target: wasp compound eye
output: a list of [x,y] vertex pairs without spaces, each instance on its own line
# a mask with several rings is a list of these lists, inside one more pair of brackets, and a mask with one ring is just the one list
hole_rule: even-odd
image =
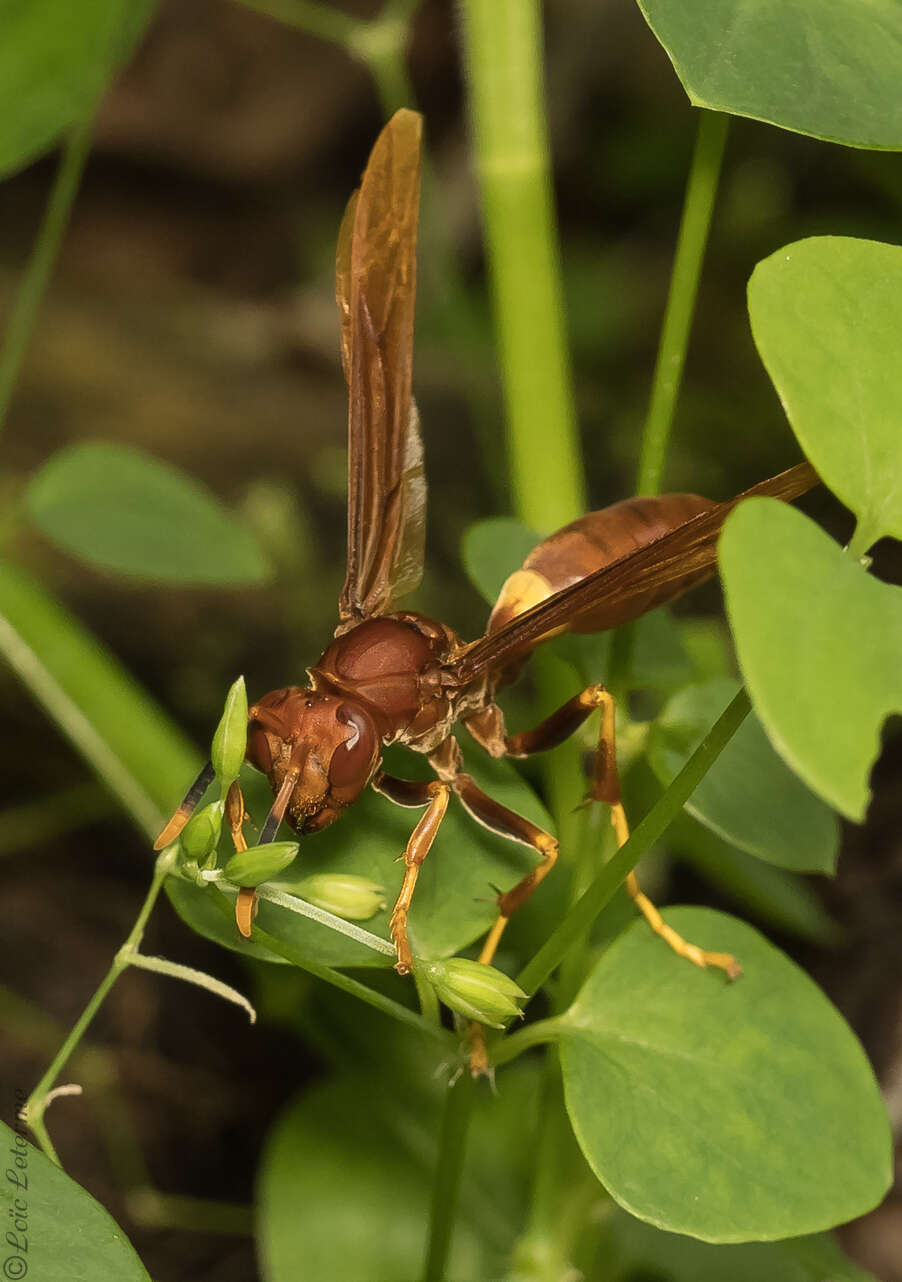
[[272,769],[272,756],[267,735],[263,728],[254,723],[249,730],[247,739],[246,758],[249,763],[264,774],[268,775]]
[[367,712],[343,702],[336,711],[336,718],[340,724],[347,727],[348,733],[344,740],[334,749],[329,768],[330,783],[335,787],[343,788],[366,780],[375,758],[377,750],[377,737],[373,723]]

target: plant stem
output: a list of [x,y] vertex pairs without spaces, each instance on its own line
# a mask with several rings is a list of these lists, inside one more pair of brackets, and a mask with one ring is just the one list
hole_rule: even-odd
[[252,1237],[254,1232],[253,1207],[209,1199],[164,1193],[152,1187],[142,1187],[129,1193],[126,1200],[129,1212],[135,1222],[146,1228],[165,1228],[207,1233]]
[[[264,884],[256,889],[259,898],[316,922],[382,955],[395,958],[396,954],[395,948],[390,942],[363,929],[351,921],[339,917],[297,896]],[[217,876],[216,881],[220,886],[230,887],[237,893],[237,887],[233,887],[223,878]]]
[[110,794],[96,782],[88,781],[64,788],[40,798],[21,803],[4,810],[0,816],[0,857],[29,850],[39,854],[41,849],[49,850],[53,840],[76,829],[117,814],[118,810]]
[[423,1282],[444,1282],[451,1239],[460,1191],[468,1130],[475,1096],[475,1083],[470,1073],[463,1070],[454,1084],[449,1086],[445,1097],[439,1140],[439,1151],[432,1197],[426,1258],[422,1276]]
[[92,124],[84,124],[73,129],[64,145],[56,176],[35,243],[7,325],[0,355],[0,430],[3,427],[37,314],[50,278],[89,151]]
[[556,1041],[565,1025],[563,1014],[534,1022],[495,1043],[492,1056],[493,1066],[498,1067],[509,1062],[531,1047]]
[[[313,960],[292,944],[272,936],[255,925],[252,930],[252,940],[301,969],[354,996],[395,1019],[449,1046],[453,1042],[448,1032],[438,1024],[433,1023],[422,1015],[379,993],[340,971]],[[216,886],[211,885],[208,892],[220,912],[230,920],[234,922],[234,905]]]
[[464,0],[462,8],[466,71],[471,95],[471,111],[507,411],[510,470],[518,513],[529,526],[543,532],[558,527],[585,511],[585,502],[565,331],[544,102],[541,17],[538,0]]
[[650,402],[646,419],[636,488],[639,495],[654,495],[660,492],[666,452],[682,377],[701,269],[708,236],[729,121],[728,114],[702,109],[699,114],[698,128],[682,214],[674,263],[654,374]]
[[153,879],[128,938],[113,960],[112,964],[28,1100],[26,1106],[28,1124],[47,1155],[60,1164],[42,1120],[48,1101],[47,1097],[62,1070],[80,1041],[115,982],[128,965],[128,953],[138,949],[150,914],[172,865],[173,857],[170,851],[163,851],[156,860]]
[[441,1019],[439,1001],[433,985],[423,978],[415,968],[413,974],[422,1016],[434,1024],[440,1025]]
[[369,22],[359,22],[344,44],[349,54],[364,65],[373,77],[384,115],[388,117],[401,106],[414,106],[414,95],[406,65],[406,49],[410,34],[410,15],[393,12],[387,3],[381,14]]
[[557,967],[573,944],[593,922],[639,859],[665,831],[740,725],[751,707],[744,688],[735,697],[657,803],[577,902],[546,942],[516,978],[516,982],[529,994],[534,994]]
[[284,24],[325,40],[343,44],[347,43],[362,20],[317,0],[240,0],[246,7],[266,15]]

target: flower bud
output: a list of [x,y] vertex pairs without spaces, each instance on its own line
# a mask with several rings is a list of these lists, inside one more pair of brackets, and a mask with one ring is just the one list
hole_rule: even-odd
[[223,802],[214,802],[195,812],[181,833],[181,847],[186,859],[201,863],[211,855],[215,855],[219,840],[222,822]]
[[270,880],[287,867],[295,858],[299,849],[299,842],[283,841],[254,846],[233,855],[226,864],[223,873],[226,879],[240,886],[256,886]]
[[227,696],[223,714],[213,738],[211,752],[211,759],[223,794],[237,777],[245,756],[248,718],[247,694],[243,675],[232,684]]
[[512,979],[494,967],[464,958],[453,957],[446,960],[421,963],[417,971],[432,984],[439,998],[451,1009],[471,1019],[495,1028],[503,1028],[507,1020],[522,1015],[518,1003],[528,997]]
[[366,877],[350,874],[314,874],[294,887],[295,892],[308,902],[339,917],[354,920],[366,920],[385,907],[384,888]]

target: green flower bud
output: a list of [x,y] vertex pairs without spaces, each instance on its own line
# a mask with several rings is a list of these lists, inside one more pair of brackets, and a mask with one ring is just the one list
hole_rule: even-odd
[[362,876],[338,873],[312,875],[293,888],[295,892],[306,901],[335,915],[349,920],[366,920],[385,907],[384,888],[371,880]]
[[181,833],[181,848],[188,860],[202,864],[210,855],[215,855],[218,845],[222,824],[223,802],[214,802],[195,812]]
[[247,694],[243,675],[231,685],[226,701],[223,714],[213,738],[211,752],[211,758],[223,795],[237,777],[245,756],[248,718]]
[[234,854],[226,864],[223,871],[226,879],[240,886],[256,886],[270,880],[287,867],[295,858],[299,849],[299,842],[283,841],[250,847],[248,850]]
[[522,1016],[518,1003],[528,997],[512,979],[494,967],[463,958],[454,957],[443,961],[421,962],[417,971],[432,984],[438,996],[449,1008],[480,1023],[501,1029],[510,1018]]

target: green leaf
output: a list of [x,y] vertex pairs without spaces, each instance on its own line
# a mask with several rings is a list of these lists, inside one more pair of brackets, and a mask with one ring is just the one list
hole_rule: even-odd
[[739,1245],[715,1245],[673,1233],[665,1233],[622,1213],[615,1222],[615,1238],[623,1258],[623,1278],[634,1278],[637,1270],[652,1272],[657,1282],[734,1282],[812,1282],[877,1282],[846,1258],[833,1238],[825,1233],[774,1243],[750,1243]]
[[902,708],[902,590],[874,580],[853,556],[845,552],[799,511],[771,499],[753,499],[742,504],[727,520],[720,544],[721,574],[741,668],[757,712],[775,748],[801,778],[826,801],[851,819],[862,821],[868,804],[868,774],[880,748],[880,728],[887,715]]
[[[442,958],[455,954],[489,929],[496,916],[496,889],[510,889],[537,861],[525,848],[488,831],[472,819],[454,797],[420,873],[409,918],[409,937],[415,957]],[[300,854],[290,869],[279,877],[279,888],[303,895],[303,883],[310,875],[322,873],[354,873],[385,887],[386,907],[367,921],[367,930],[388,940],[391,911],[403,877],[403,865],[397,862],[422,811],[392,805],[383,797],[368,789],[330,829],[300,839]],[[261,901],[256,921],[261,929],[302,949],[310,958],[331,966],[390,966],[392,959],[272,903]],[[490,795],[553,832],[551,820],[537,796],[508,762],[488,760],[474,749],[466,768]],[[205,892],[185,882],[169,882],[169,893],[180,915],[200,933],[238,951],[273,958],[240,939],[235,928],[206,901]],[[431,778],[423,760],[401,749],[390,754],[388,770],[404,777]]]
[[[0,562],[0,653],[147,837],[155,837],[201,765],[201,758],[162,710],[81,625],[20,571]],[[148,849],[148,877],[151,861]]]
[[579,1144],[598,1178],[623,1208],[660,1228],[718,1243],[776,1239],[820,1231],[868,1211],[881,1200],[891,1179],[891,1138],[885,1108],[865,1054],[848,1026],[810,979],[747,924],[710,910],[680,907],[664,914],[670,926],[701,947],[732,952],[744,965],[741,980],[728,985],[719,972],[700,970],[678,957],[640,921],[605,952],[565,1019],[561,1048],[567,1107]]
[[182,585],[250,585],[266,580],[270,570],[254,539],[207,489],[175,468],[139,450],[115,443],[95,441],[73,445],[56,453],[33,479],[25,497],[28,513],[43,533],[68,553],[100,569],[122,573],[138,579]]
[[[902,452],[899,433],[902,422],[902,384],[899,377],[899,335],[902,330],[902,247],[843,237],[818,237],[790,244],[757,265],[748,286],[749,310],[755,342],[800,444],[829,488],[854,512],[860,524],[852,543],[859,555],[886,533],[902,539]],[[867,22],[874,22],[873,6],[867,9]],[[895,8],[902,25],[902,5]]]
[[639,689],[648,688],[668,692],[678,689],[692,679],[692,666],[676,623],[668,608],[659,608],[642,616],[632,624],[632,640],[628,679],[629,687]]
[[3,1146],[5,1175],[0,1196],[4,1228],[2,1271],[4,1278],[17,1279],[29,1276],[51,1282],[149,1282],[149,1277],[125,1235],[107,1211],[61,1169],[4,1124],[0,1123],[0,1142]]
[[[304,1277],[341,1282],[413,1282],[422,1275],[442,1095],[447,1088],[445,1077],[436,1082],[434,1064],[401,1092],[374,1089],[372,1076],[348,1076],[303,1094],[281,1115],[267,1143],[259,1174],[260,1237],[264,1282],[298,1282],[300,1260]],[[472,1142],[464,1173],[447,1274],[449,1280],[501,1278],[521,1222],[531,1156],[529,1148],[539,1107],[537,1074],[518,1064],[517,1071],[505,1072],[500,1093],[477,1092],[471,1129]]]
[[668,830],[665,844],[679,856],[689,861],[704,878],[728,894],[740,906],[744,916],[751,916],[771,927],[825,947],[835,945],[842,937],[841,929],[828,913],[806,878],[765,862],[730,845],[686,815],[682,815]]
[[469,527],[463,537],[461,551],[464,568],[471,582],[490,604],[494,604],[507,577],[521,566],[530,552],[542,541],[540,536],[515,518],[499,517],[476,522]]
[[[686,804],[687,811],[707,827],[738,848],[778,866],[800,872],[811,871],[833,874],[839,843],[839,827],[835,816],[789,769],[773,749],[755,714],[749,715]],[[649,762],[661,782],[668,787],[740,688],[739,683],[726,677],[685,688],[671,699],[652,728],[648,749]]]
[[902,8],[893,0],[763,0],[639,0],[641,11],[671,60],[692,104],[757,119],[815,137],[860,147],[902,149],[902,100],[898,92],[899,67],[902,63]]
[[15,170],[49,147],[64,130],[89,119],[114,71],[128,56],[156,7],[152,0],[80,0],[76,7],[70,0],[41,0],[40,4],[21,0],[0,0],[0,176]]

